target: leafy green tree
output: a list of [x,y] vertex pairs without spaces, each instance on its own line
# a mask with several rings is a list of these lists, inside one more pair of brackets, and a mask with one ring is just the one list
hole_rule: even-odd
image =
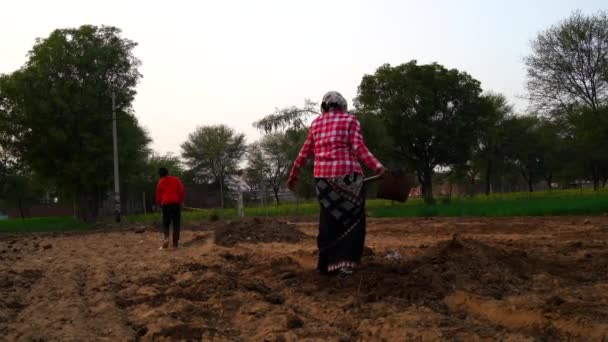
[[386,168],[398,168],[400,165],[398,155],[394,155],[394,142],[392,138],[388,133],[387,128],[381,117],[357,109],[356,115],[360,123],[363,137],[366,145],[383,164]]
[[275,198],[276,204],[280,204],[279,193],[281,186],[285,183],[293,161],[289,148],[290,140],[288,136],[285,132],[269,133],[263,137],[260,142],[251,146],[248,155],[248,160],[249,166],[246,171],[246,173],[252,181],[261,181],[257,184],[267,184],[272,188]]
[[137,43],[121,37],[119,28],[88,25],[73,29],[57,29],[46,38],[37,40],[24,66],[13,74],[0,76],[0,144],[9,147],[34,172],[77,200],[79,217],[87,222],[97,216],[100,200],[110,188],[113,171],[112,164],[111,93],[116,93],[120,166],[121,176],[125,179],[134,174],[133,169],[143,165],[143,160],[149,151],[148,146],[150,139],[134,117],[131,104],[136,93],[135,88],[140,76],[138,69],[140,62],[132,53]]
[[[289,161],[286,173],[288,173],[301,148],[308,134],[307,120],[314,115],[319,115],[317,103],[313,102],[309,100],[305,100],[304,106],[300,107],[295,106],[278,109],[273,113],[265,116],[261,120],[254,122],[253,126],[266,134],[279,133],[284,135],[284,148]],[[312,198],[315,194],[312,162],[309,162],[301,171],[300,180],[295,191],[297,195],[306,198]]]
[[41,201],[44,193],[43,189],[39,185],[33,175],[21,172],[16,173],[11,173],[6,175],[2,182],[0,182],[0,198],[10,207],[16,207],[19,211],[21,218],[25,218],[25,208],[30,205]]
[[274,113],[265,116],[253,124],[254,127],[267,133],[270,133],[278,131],[291,130],[298,130],[306,128],[306,119],[313,115],[321,114],[317,111],[318,104],[308,99],[306,99],[303,107],[292,106],[280,109],[276,109]]
[[189,135],[188,140],[181,145],[182,151],[182,156],[185,160],[187,165],[196,177],[195,181],[206,183],[211,183],[215,182],[219,184],[221,201],[221,206],[224,207],[224,195],[226,180],[229,176],[237,175],[239,170],[239,165],[246,151],[245,138],[243,134],[236,133],[235,130],[225,125],[199,126],[194,132]]
[[587,174],[592,181],[596,190],[600,187],[600,183],[604,186],[606,182],[608,165],[608,156],[605,151],[608,138],[608,107],[601,107],[596,110],[586,107],[573,107],[568,110],[563,112],[559,116],[559,120],[565,128],[565,136],[564,141],[574,150],[573,157],[578,163],[583,166],[583,172]]
[[475,144],[483,112],[478,110],[481,90],[480,83],[466,73],[453,69],[447,69],[439,64],[419,65],[414,61],[393,67],[387,64],[382,66],[372,75],[365,75],[359,87],[357,102],[360,109],[367,113],[380,116],[384,121],[388,133],[394,141],[393,152],[403,162],[412,166],[416,171],[426,201],[433,201],[432,182],[436,167],[461,164],[469,158],[471,149]]
[[261,148],[259,143],[256,142],[248,147],[246,155],[247,162],[247,166],[244,171],[244,178],[247,185],[254,195],[254,200],[257,200],[257,193],[260,192],[263,199],[264,194],[266,179],[268,172],[268,165],[266,161],[265,155]]
[[556,174],[559,174],[564,166],[564,158],[568,155],[563,151],[564,143],[562,128],[554,121],[547,119],[541,119],[536,128],[537,139],[538,143],[537,147],[540,160],[540,166],[541,176],[546,183],[548,189],[552,189]]
[[29,170],[6,150],[0,147],[0,204],[4,209],[13,208],[18,208],[21,218],[25,218],[25,207],[31,204],[41,201],[44,193],[44,187],[38,178]]
[[471,158],[469,162],[472,166],[469,175],[483,173],[486,195],[490,195],[495,176],[499,170],[503,169],[503,142],[505,138],[504,125],[504,121],[513,114],[513,110],[506,99],[502,94],[488,93],[481,96],[479,110],[484,112],[478,137],[478,142],[474,145]]
[[534,192],[534,185],[543,177],[543,154],[540,136],[538,132],[538,128],[541,122],[539,118],[530,115],[528,116],[513,116],[505,120],[504,127],[506,134],[503,143],[505,157],[518,171],[525,181],[530,192]]
[[608,104],[608,12],[601,11],[594,15],[587,16],[577,10],[568,18],[538,35],[532,43],[532,53],[525,59],[528,75],[528,91],[532,102],[538,110],[551,112],[563,109],[570,105],[577,104],[583,105],[595,110]]
[[161,167],[165,167],[169,170],[170,174],[176,176],[180,178],[184,178],[185,172],[184,168],[181,161],[179,157],[174,155],[171,153],[167,153],[163,155],[153,153],[148,156],[146,163],[145,174],[144,176],[147,181],[152,182],[156,182],[158,179],[158,171]]
[[291,159],[290,151],[286,148],[290,142],[288,135],[284,133],[274,133],[263,136],[260,145],[266,157],[269,172],[267,177],[269,184],[272,188],[275,196],[276,203],[279,204],[279,197],[278,195],[281,187],[287,180],[287,179],[293,159]]

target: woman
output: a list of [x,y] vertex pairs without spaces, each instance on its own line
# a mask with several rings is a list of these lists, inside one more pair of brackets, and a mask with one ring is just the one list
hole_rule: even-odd
[[379,174],[384,172],[383,166],[369,151],[364,143],[359,122],[355,116],[347,113],[347,101],[337,92],[331,91],[324,96],[321,105],[321,113],[311,124],[308,136],[295,161],[288,180],[288,187],[293,190],[297,182],[300,170],[310,156],[314,153],[314,175],[316,183],[316,190],[321,210],[317,242],[319,250],[318,271],[324,274],[344,273],[349,275],[361,259],[364,246],[366,224],[365,209],[365,200],[363,190],[363,173],[357,159],[361,160],[369,168]]

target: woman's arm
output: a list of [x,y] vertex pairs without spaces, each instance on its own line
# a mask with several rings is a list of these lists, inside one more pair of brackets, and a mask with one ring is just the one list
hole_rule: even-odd
[[309,157],[313,154],[314,148],[314,141],[312,133],[312,126],[309,130],[308,135],[297,157],[294,162],[293,166],[288,179],[288,186],[291,190],[294,187],[298,180],[300,171],[305,164]]
[[350,143],[357,157],[370,169],[377,173],[381,173],[384,169],[383,165],[375,158],[373,154],[369,151],[364,142],[359,121],[356,117],[353,117],[353,121],[350,128]]

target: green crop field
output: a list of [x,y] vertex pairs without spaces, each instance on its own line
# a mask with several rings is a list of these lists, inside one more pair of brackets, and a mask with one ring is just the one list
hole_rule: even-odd
[[[470,216],[488,217],[533,216],[588,215],[600,215],[608,213],[608,191],[555,190],[544,192],[499,194],[488,196],[483,195],[472,197],[439,198],[435,205],[427,205],[419,198],[412,198],[406,203],[395,203],[390,201],[373,199],[367,201],[367,211],[371,217],[457,217]],[[0,221],[0,233],[44,232],[59,231],[72,231],[92,229],[92,225],[83,223],[71,217],[13,219]],[[313,200],[301,202],[276,205],[245,207],[245,215],[249,217],[281,217],[316,216],[318,212],[318,203]],[[228,209],[207,209],[183,210],[183,221],[187,223],[195,223],[209,220],[213,215],[221,219],[234,219],[238,215],[233,207]],[[150,224],[160,221],[160,213],[152,213],[145,215],[130,215],[122,217],[125,224]]]

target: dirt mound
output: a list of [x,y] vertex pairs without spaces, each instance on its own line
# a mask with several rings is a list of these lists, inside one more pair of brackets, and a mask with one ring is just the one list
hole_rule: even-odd
[[[445,313],[447,309],[442,300],[455,290],[463,290],[499,299],[507,295],[524,291],[530,287],[532,277],[541,266],[539,261],[528,256],[525,252],[518,250],[509,251],[472,240],[456,237],[452,240],[442,242],[431,248],[423,256],[410,260],[389,260],[379,255],[374,256],[364,263],[354,276],[328,278],[320,281],[315,292],[303,287],[302,291],[318,299],[339,295],[358,294],[362,304],[387,300],[401,303],[407,306],[411,304],[425,305],[440,313]],[[299,279],[299,283],[312,283],[311,279]],[[306,273],[299,273],[301,277],[311,277]]]
[[529,257],[526,252],[519,250],[506,250],[501,248],[490,246],[474,240],[461,239],[457,234],[451,241],[444,242],[429,250],[427,254],[418,260],[412,262],[411,279],[420,284],[427,283],[430,290],[441,297],[455,289],[470,291],[486,296],[491,296],[498,299],[509,293],[514,293],[528,283],[538,267],[538,261]]
[[302,240],[306,235],[297,230],[295,226],[287,223],[276,220],[265,220],[254,218],[237,221],[228,222],[215,228],[215,243],[224,246],[233,246],[238,243],[242,242],[249,243],[262,243],[279,242],[296,243]]
[[6,332],[6,323],[15,318],[17,314],[25,305],[23,301],[29,291],[35,282],[42,277],[43,272],[39,270],[33,270],[28,269],[18,272],[11,270],[7,272],[0,272],[0,335],[4,335]]

